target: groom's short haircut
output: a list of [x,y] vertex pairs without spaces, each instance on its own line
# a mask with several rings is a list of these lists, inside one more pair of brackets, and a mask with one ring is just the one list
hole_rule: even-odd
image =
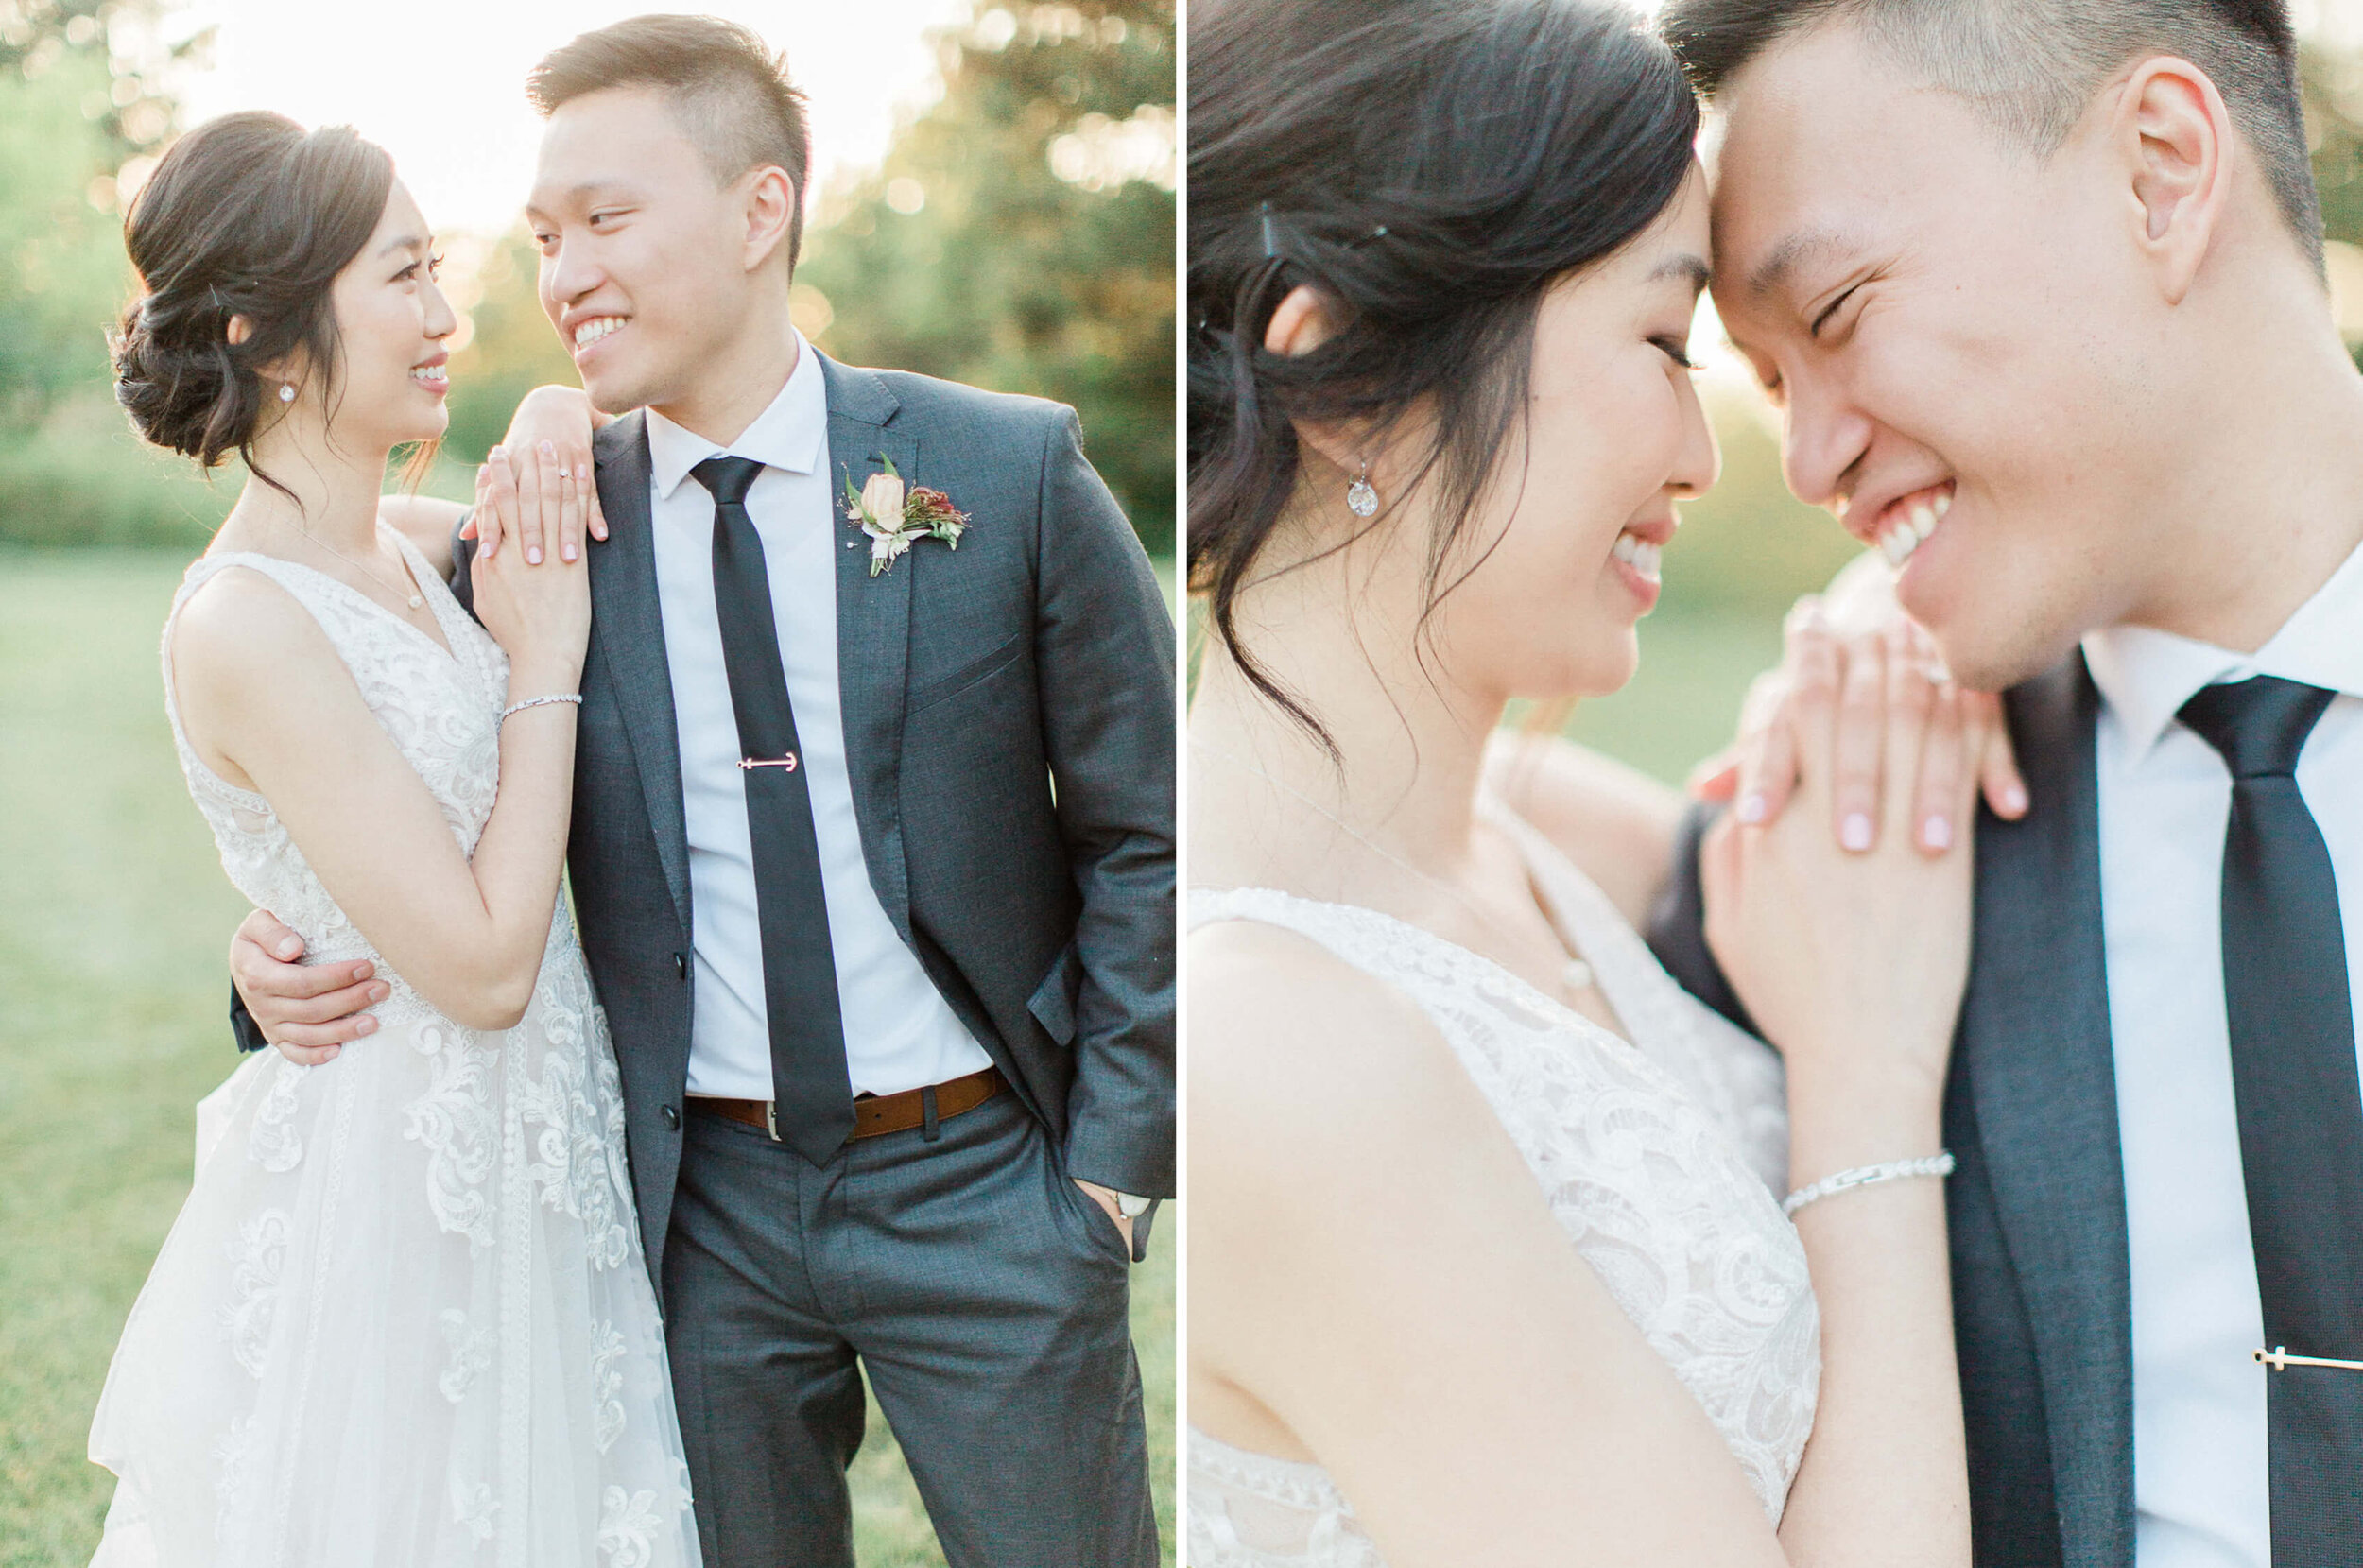
[[577,96],[610,89],[645,86],[663,90],[675,118],[721,186],[758,166],[776,165],[786,173],[795,190],[786,253],[791,272],[800,251],[810,147],[804,96],[789,80],[784,55],[773,52],[756,33],[742,26],[712,17],[657,14],[632,18],[583,35],[548,54],[529,74],[526,95],[544,117]]
[[1891,58],[1968,102],[2020,145],[2044,157],[2062,145],[2108,76],[2136,58],[2163,53],[2187,60],[2207,74],[2258,160],[2285,222],[2320,273],[2323,230],[2303,123],[2294,33],[2284,0],[1667,0],[1660,26],[1699,92],[1711,100],[1733,75],[1776,45],[1824,22],[1852,22]]

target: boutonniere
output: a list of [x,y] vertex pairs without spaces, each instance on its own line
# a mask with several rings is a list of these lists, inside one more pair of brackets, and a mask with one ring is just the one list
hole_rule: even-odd
[[885,472],[871,475],[857,491],[848,471],[844,482],[848,517],[871,540],[870,572],[872,577],[889,570],[894,560],[922,538],[934,537],[955,549],[970,519],[956,508],[944,492],[927,486],[906,487],[890,458],[881,455]]

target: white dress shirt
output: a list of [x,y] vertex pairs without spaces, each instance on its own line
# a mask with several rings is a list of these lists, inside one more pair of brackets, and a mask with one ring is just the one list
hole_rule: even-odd
[[2174,716],[2186,699],[2205,685],[2267,674],[2337,691],[2299,757],[2296,783],[2326,842],[2337,887],[2353,1000],[2363,1005],[2363,557],[2358,550],[2261,650],[2249,657],[2149,629],[2118,626],[2089,636],[2082,645],[2104,702],[2097,732],[2098,822],[2106,970],[2130,1232],[2137,1568],[2269,1568],[2267,1370],[2251,1359],[2264,1334],[2243,1180],[2221,964],[2219,892],[2232,781],[2218,753]]
[[764,463],[744,502],[762,542],[785,678],[812,804],[851,1082],[855,1093],[888,1094],[976,1072],[991,1063],[901,939],[869,880],[852,794],[841,718],[837,627],[837,555],[854,536],[833,506],[824,384],[818,356],[799,334],[797,365],[778,396],[727,449],[648,411],[655,568],[680,747],[694,919],[694,1012],[687,1093],[769,1101],[773,1096],[770,1044],[742,756],[716,615],[713,577],[714,498],[689,473],[698,462],[726,453]]

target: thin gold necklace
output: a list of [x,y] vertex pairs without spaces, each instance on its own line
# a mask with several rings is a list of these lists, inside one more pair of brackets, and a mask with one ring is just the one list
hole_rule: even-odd
[[[1512,936],[1462,889],[1385,849],[1314,798],[1254,765],[1201,741],[1191,739],[1192,749],[1218,758],[1259,779],[1313,809],[1379,857],[1458,900],[1475,917],[1513,953],[1528,946],[1526,940]],[[1578,956],[1566,957],[1560,974],[1561,983],[1572,991],[1591,989],[1596,981],[1593,967]],[[1557,921],[1551,921],[1553,931],[1558,934]],[[1566,939],[1560,933],[1562,951]]]
[[[406,601],[409,608],[414,611],[425,607],[425,600],[413,578],[408,589],[398,588],[379,573],[315,535],[299,524],[289,525],[305,539],[352,566]],[[405,577],[410,576],[406,560],[405,566]]]

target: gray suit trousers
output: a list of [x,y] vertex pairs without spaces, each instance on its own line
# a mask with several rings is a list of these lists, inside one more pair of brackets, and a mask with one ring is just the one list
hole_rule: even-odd
[[1140,1378],[1128,1329],[1129,1256],[1117,1227],[1071,1180],[1042,1125],[1008,1092],[938,1126],[854,1141],[819,1168],[756,1129],[694,1110],[684,1117],[681,1163],[663,1264],[671,1363],[707,1568],[854,1568],[847,1471],[862,1439],[866,1410],[858,1367],[865,1366],[953,1568],[1153,1568],[1160,1559],[1148,1482]]

